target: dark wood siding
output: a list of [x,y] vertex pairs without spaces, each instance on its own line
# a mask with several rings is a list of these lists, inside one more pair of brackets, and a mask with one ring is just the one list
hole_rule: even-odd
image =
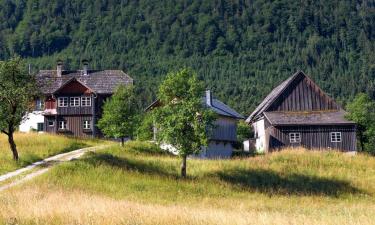
[[292,82],[282,94],[270,107],[267,111],[316,111],[335,110],[339,110],[339,106],[330,98],[312,81],[307,77],[302,76]]
[[[62,121],[60,120],[66,121],[67,129],[65,130],[59,130],[56,132],[63,134],[75,136],[84,137],[92,137],[92,129],[90,130],[84,130],[83,128],[83,124],[85,120],[93,121],[91,116],[58,116],[57,119],[57,121]],[[55,125],[58,126],[58,124]]]
[[[351,125],[326,125],[324,126],[291,126],[273,127],[269,127],[267,130],[269,137],[268,139],[269,151],[290,146],[295,147],[299,146],[304,147],[308,149],[334,149],[344,151],[356,151],[356,137],[355,126]],[[289,136],[291,132],[301,133],[301,143],[295,144],[290,143]],[[331,132],[342,132],[342,142],[331,142]]]

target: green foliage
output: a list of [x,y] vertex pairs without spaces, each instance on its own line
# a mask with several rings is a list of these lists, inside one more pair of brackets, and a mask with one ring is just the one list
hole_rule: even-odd
[[367,94],[359,93],[352,102],[348,104],[347,109],[349,113],[347,116],[347,118],[357,123],[358,138],[361,146],[361,150],[375,154],[375,101],[370,98]]
[[212,127],[213,117],[212,111],[206,108],[202,101],[202,95],[204,92],[204,88],[203,83],[199,81],[196,74],[186,69],[184,69],[174,73],[169,73],[164,81],[160,86],[158,96],[162,106],[155,109],[155,120],[158,131],[157,136],[158,140],[172,145],[176,148],[180,156],[184,157],[199,152],[202,146],[208,146],[208,141],[209,129]]
[[76,69],[80,64],[82,58],[89,58],[92,69],[123,69],[136,79],[136,93],[141,95],[139,105],[145,106],[154,100],[159,83],[167,72],[186,67],[193,68],[217,97],[243,114],[248,115],[273,87],[299,69],[309,74],[321,86],[324,91],[344,105],[354,97],[356,93],[364,92],[375,98],[375,20],[374,5],[373,1],[339,0],[294,1],[288,0],[266,1],[262,0],[246,1],[174,1],[170,0],[149,2],[144,0],[103,0],[99,1],[85,0],[20,0],[14,1],[0,1],[0,59],[6,59],[16,53],[29,60],[34,70],[55,68],[56,58],[62,58],[67,69]]
[[149,141],[153,139],[153,119],[152,112],[148,112],[148,113],[141,116],[140,116],[138,125],[135,136],[137,137],[137,140],[144,141]]
[[134,93],[133,87],[129,86],[121,85],[117,87],[117,88],[114,94],[108,99],[106,101],[103,107],[103,114],[102,118],[98,122],[98,126],[104,134],[108,137],[120,138],[131,137],[134,132],[136,120],[136,101]]
[[253,133],[251,126],[244,121],[243,122],[242,120],[238,122],[237,127],[237,140],[241,143],[246,140],[253,137],[254,134]]
[[18,152],[13,138],[13,134],[20,124],[23,118],[33,105],[29,105],[37,95],[37,90],[35,81],[32,76],[25,71],[25,66],[20,58],[15,58],[8,61],[0,62],[0,132],[8,135],[9,144],[15,160],[18,160]]

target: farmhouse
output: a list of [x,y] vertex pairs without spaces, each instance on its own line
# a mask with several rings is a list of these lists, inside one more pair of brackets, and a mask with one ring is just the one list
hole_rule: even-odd
[[251,114],[245,121],[253,126],[255,135],[255,146],[257,150],[267,152],[276,150],[285,147],[302,146],[309,149],[335,149],[343,151],[356,151],[356,124],[344,118],[346,112],[331,98],[325,93],[305,74],[301,70],[283,82],[274,89],[270,93]]
[[[227,158],[231,157],[233,150],[233,145],[237,140],[237,121],[245,118],[240,114],[222,102],[212,97],[212,93],[210,90],[206,90],[206,95],[202,99],[202,104],[204,104],[212,110],[217,114],[217,118],[214,124],[214,128],[212,133],[209,139],[209,144],[207,147],[203,148],[199,156],[203,158]],[[156,107],[160,107],[160,101],[156,100],[150,105],[146,109],[146,111],[151,110]],[[167,149],[173,151],[173,147],[166,145],[161,146]],[[158,130],[154,129],[154,139],[156,139],[157,131]]]
[[35,100],[35,110],[31,113],[29,113],[20,126],[20,130],[26,132],[32,129],[52,133],[59,133],[76,136],[85,137],[97,137],[102,135],[99,129],[95,126],[102,113],[102,106],[106,98],[112,95],[116,87],[121,84],[126,85],[133,85],[133,79],[121,70],[88,70],[88,63],[85,59],[83,62],[83,69],[70,71],[63,69],[63,63],[59,61],[55,70],[42,70],[36,75],[36,79],[41,92],[45,98]]

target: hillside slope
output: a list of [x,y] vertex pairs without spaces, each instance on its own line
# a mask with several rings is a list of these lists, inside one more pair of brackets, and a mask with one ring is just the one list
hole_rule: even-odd
[[53,68],[58,57],[66,62],[67,68],[77,68],[82,58],[88,58],[91,62],[91,67],[96,69],[113,68],[122,68],[136,79],[142,99],[140,104],[147,105],[154,97],[155,90],[162,76],[168,71],[187,66],[194,68],[218,97],[244,114],[248,114],[273,86],[300,68],[312,76],[324,90],[344,104],[346,100],[352,98],[355,93],[366,92],[375,98],[375,7],[372,1],[311,0],[307,1],[279,0],[275,1],[253,0],[178,1],[174,0],[159,1],[129,0],[13,0],[2,0],[0,4],[0,59],[5,59],[15,54],[25,57],[32,63],[34,72],[41,68]]
[[157,147],[149,143],[127,142],[124,148],[116,146],[89,154],[82,158],[58,165],[42,176],[30,182],[6,191],[0,195],[0,223],[11,224],[187,224],[312,224],[374,224],[373,213],[375,209],[375,158],[368,155],[361,154],[350,156],[332,151],[317,152],[292,149],[261,156],[240,159],[224,160],[208,160],[188,159],[188,179],[179,178],[180,158],[157,153]]

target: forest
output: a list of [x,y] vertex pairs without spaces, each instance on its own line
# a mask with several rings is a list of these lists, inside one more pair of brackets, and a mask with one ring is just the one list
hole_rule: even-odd
[[363,0],[273,0],[183,0],[162,0],[0,0],[0,60],[8,59],[16,55],[24,58],[30,64],[32,73],[37,73],[39,69],[54,69],[58,59],[63,60],[66,69],[80,69],[83,58],[89,60],[91,69],[122,69],[135,79],[139,107],[144,107],[154,100],[157,87],[167,73],[186,67],[192,68],[213,92],[215,96],[235,109],[247,116],[272,88],[298,70],[302,70],[308,74],[331,96],[344,106],[358,93],[363,92],[375,99],[375,2]]

